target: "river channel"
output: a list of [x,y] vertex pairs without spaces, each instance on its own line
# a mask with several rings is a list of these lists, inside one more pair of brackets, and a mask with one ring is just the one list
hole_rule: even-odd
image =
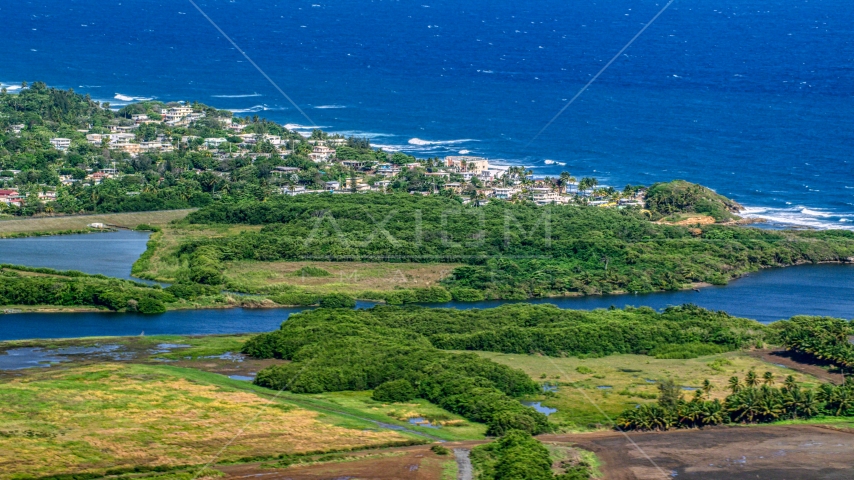
[[[618,295],[536,299],[531,303],[551,303],[563,308],[586,309],[631,306],[647,306],[659,310],[671,305],[692,303],[714,310],[722,310],[734,315],[770,322],[800,314],[830,316],[849,319],[854,317],[854,265],[836,265],[826,264],[764,270],[733,281],[729,285],[706,287],[697,292],[691,290],[638,295]],[[234,309],[172,311],[154,316],[123,313],[21,313],[0,315],[0,340],[150,334],[221,334],[269,331],[277,328],[288,316],[306,308],[258,309]],[[122,278],[130,278],[131,265],[145,249],[147,234],[136,232],[111,232],[111,233],[0,240],[0,263],[8,263],[96,273]],[[469,309],[494,307],[509,302],[497,301],[467,303],[455,302],[428,305],[432,307]],[[369,308],[373,304],[359,301],[356,308]]]

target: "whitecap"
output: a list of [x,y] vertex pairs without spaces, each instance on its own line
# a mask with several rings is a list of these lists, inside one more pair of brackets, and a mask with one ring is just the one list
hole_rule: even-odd
[[377,148],[384,150],[382,151],[391,152],[399,152],[403,150],[402,146],[398,145],[390,145],[371,143],[371,146]]
[[553,160],[547,159],[543,162],[547,165],[554,165],[565,166],[566,164],[565,162],[561,162]]
[[319,109],[343,109],[348,107],[341,105],[340,105],[319,105],[312,108]]
[[476,141],[478,140],[470,139],[447,140],[445,141],[433,141],[425,140],[417,138],[412,138],[407,141],[411,145],[425,146],[438,145],[450,145],[460,143]]
[[828,217],[832,216],[832,214],[825,212],[820,211],[811,209],[805,207],[801,209],[801,213],[806,214],[804,215],[823,217]]
[[258,93],[254,93],[252,94],[228,95],[211,95],[211,97],[216,98],[238,98],[259,97],[264,95]]
[[126,102],[139,101],[148,101],[153,99],[149,97],[137,97],[129,96],[118,93],[116,93],[114,97],[114,99],[115,99]]
[[243,109],[230,109],[228,110],[234,113],[255,113],[263,111],[275,111],[284,110],[284,108],[279,107],[275,108],[271,108],[265,105],[256,105],[251,107]]
[[465,155],[471,153],[470,150],[463,149],[458,152],[461,155]]

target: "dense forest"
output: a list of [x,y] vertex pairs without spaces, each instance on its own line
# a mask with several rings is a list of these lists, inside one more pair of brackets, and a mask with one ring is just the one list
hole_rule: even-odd
[[539,296],[623,292],[645,292],[679,289],[696,282],[723,284],[739,275],[765,267],[845,260],[854,256],[854,232],[836,231],[810,232],[776,231],[711,224],[698,229],[652,223],[638,211],[567,205],[541,207],[528,203],[492,202],[483,207],[464,206],[457,199],[435,196],[367,194],[356,196],[330,194],[279,198],[264,201],[216,202],[190,215],[185,221],[192,224],[264,224],[260,231],[187,243],[178,254],[190,256],[200,248],[219,260],[310,260],[412,262],[462,262],[469,265],[456,269],[444,284],[456,300],[477,300],[485,298],[520,299]]
[[560,355],[607,355],[617,353],[653,353],[660,347],[673,346],[687,358],[700,345],[716,345],[728,349],[739,348],[761,337],[764,332],[762,324],[690,306],[671,308],[660,314],[648,308],[619,310],[568,311],[549,305],[518,304],[483,310],[465,310],[380,306],[365,310],[320,309],[291,316],[277,331],[257,336],[246,343],[243,352],[258,358],[281,358],[292,362],[267,368],[257,373],[256,384],[275,389],[303,393],[377,389],[377,399],[405,398],[409,395],[426,399],[448,410],[489,426],[489,434],[498,435],[514,428],[535,434],[550,430],[545,416],[521,405],[514,397],[539,392],[540,387],[522,372],[470,354],[450,353],[444,349],[464,349]]
[[827,317],[797,316],[787,320],[774,323],[774,329],[779,331],[781,342],[786,348],[821,361],[829,362],[839,366],[849,368],[854,366],[854,345],[852,341],[854,337],[854,326],[851,321]]
[[220,292],[216,289],[202,285],[174,285],[164,289],[157,285],[149,285],[97,275],[89,275],[74,271],[58,271],[42,268],[31,268],[7,265],[0,265],[0,306],[37,306],[41,305],[98,307],[114,311],[136,312],[148,314],[156,314],[165,312],[168,306],[178,305],[182,300],[197,300],[203,297],[216,297]]

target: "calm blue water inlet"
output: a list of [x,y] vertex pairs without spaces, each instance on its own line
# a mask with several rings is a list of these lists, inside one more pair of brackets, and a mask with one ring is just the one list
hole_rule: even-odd
[[150,233],[121,230],[116,232],[7,239],[0,239],[0,263],[49,268],[60,270],[76,270],[91,274],[100,274],[117,278],[140,280],[131,277],[131,266],[146,249],[146,244]]

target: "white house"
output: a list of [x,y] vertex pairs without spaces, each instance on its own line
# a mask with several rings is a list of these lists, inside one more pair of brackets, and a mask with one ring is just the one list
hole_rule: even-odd
[[57,150],[64,151],[70,147],[71,141],[70,139],[57,137],[58,138],[51,138],[50,141],[51,145]]
[[217,148],[222,144],[227,142],[227,139],[223,138],[219,137],[221,138],[205,138],[204,140],[204,144],[209,147],[216,148]]
[[519,193],[519,189],[514,187],[494,187],[492,190],[492,196],[499,199],[507,200],[511,198],[515,195]]
[[532,201],[538,205],[545,205],[555,203],[561,203],[562,200],[558,193],[547,187],[536,187],[528,189],[531,195]]

